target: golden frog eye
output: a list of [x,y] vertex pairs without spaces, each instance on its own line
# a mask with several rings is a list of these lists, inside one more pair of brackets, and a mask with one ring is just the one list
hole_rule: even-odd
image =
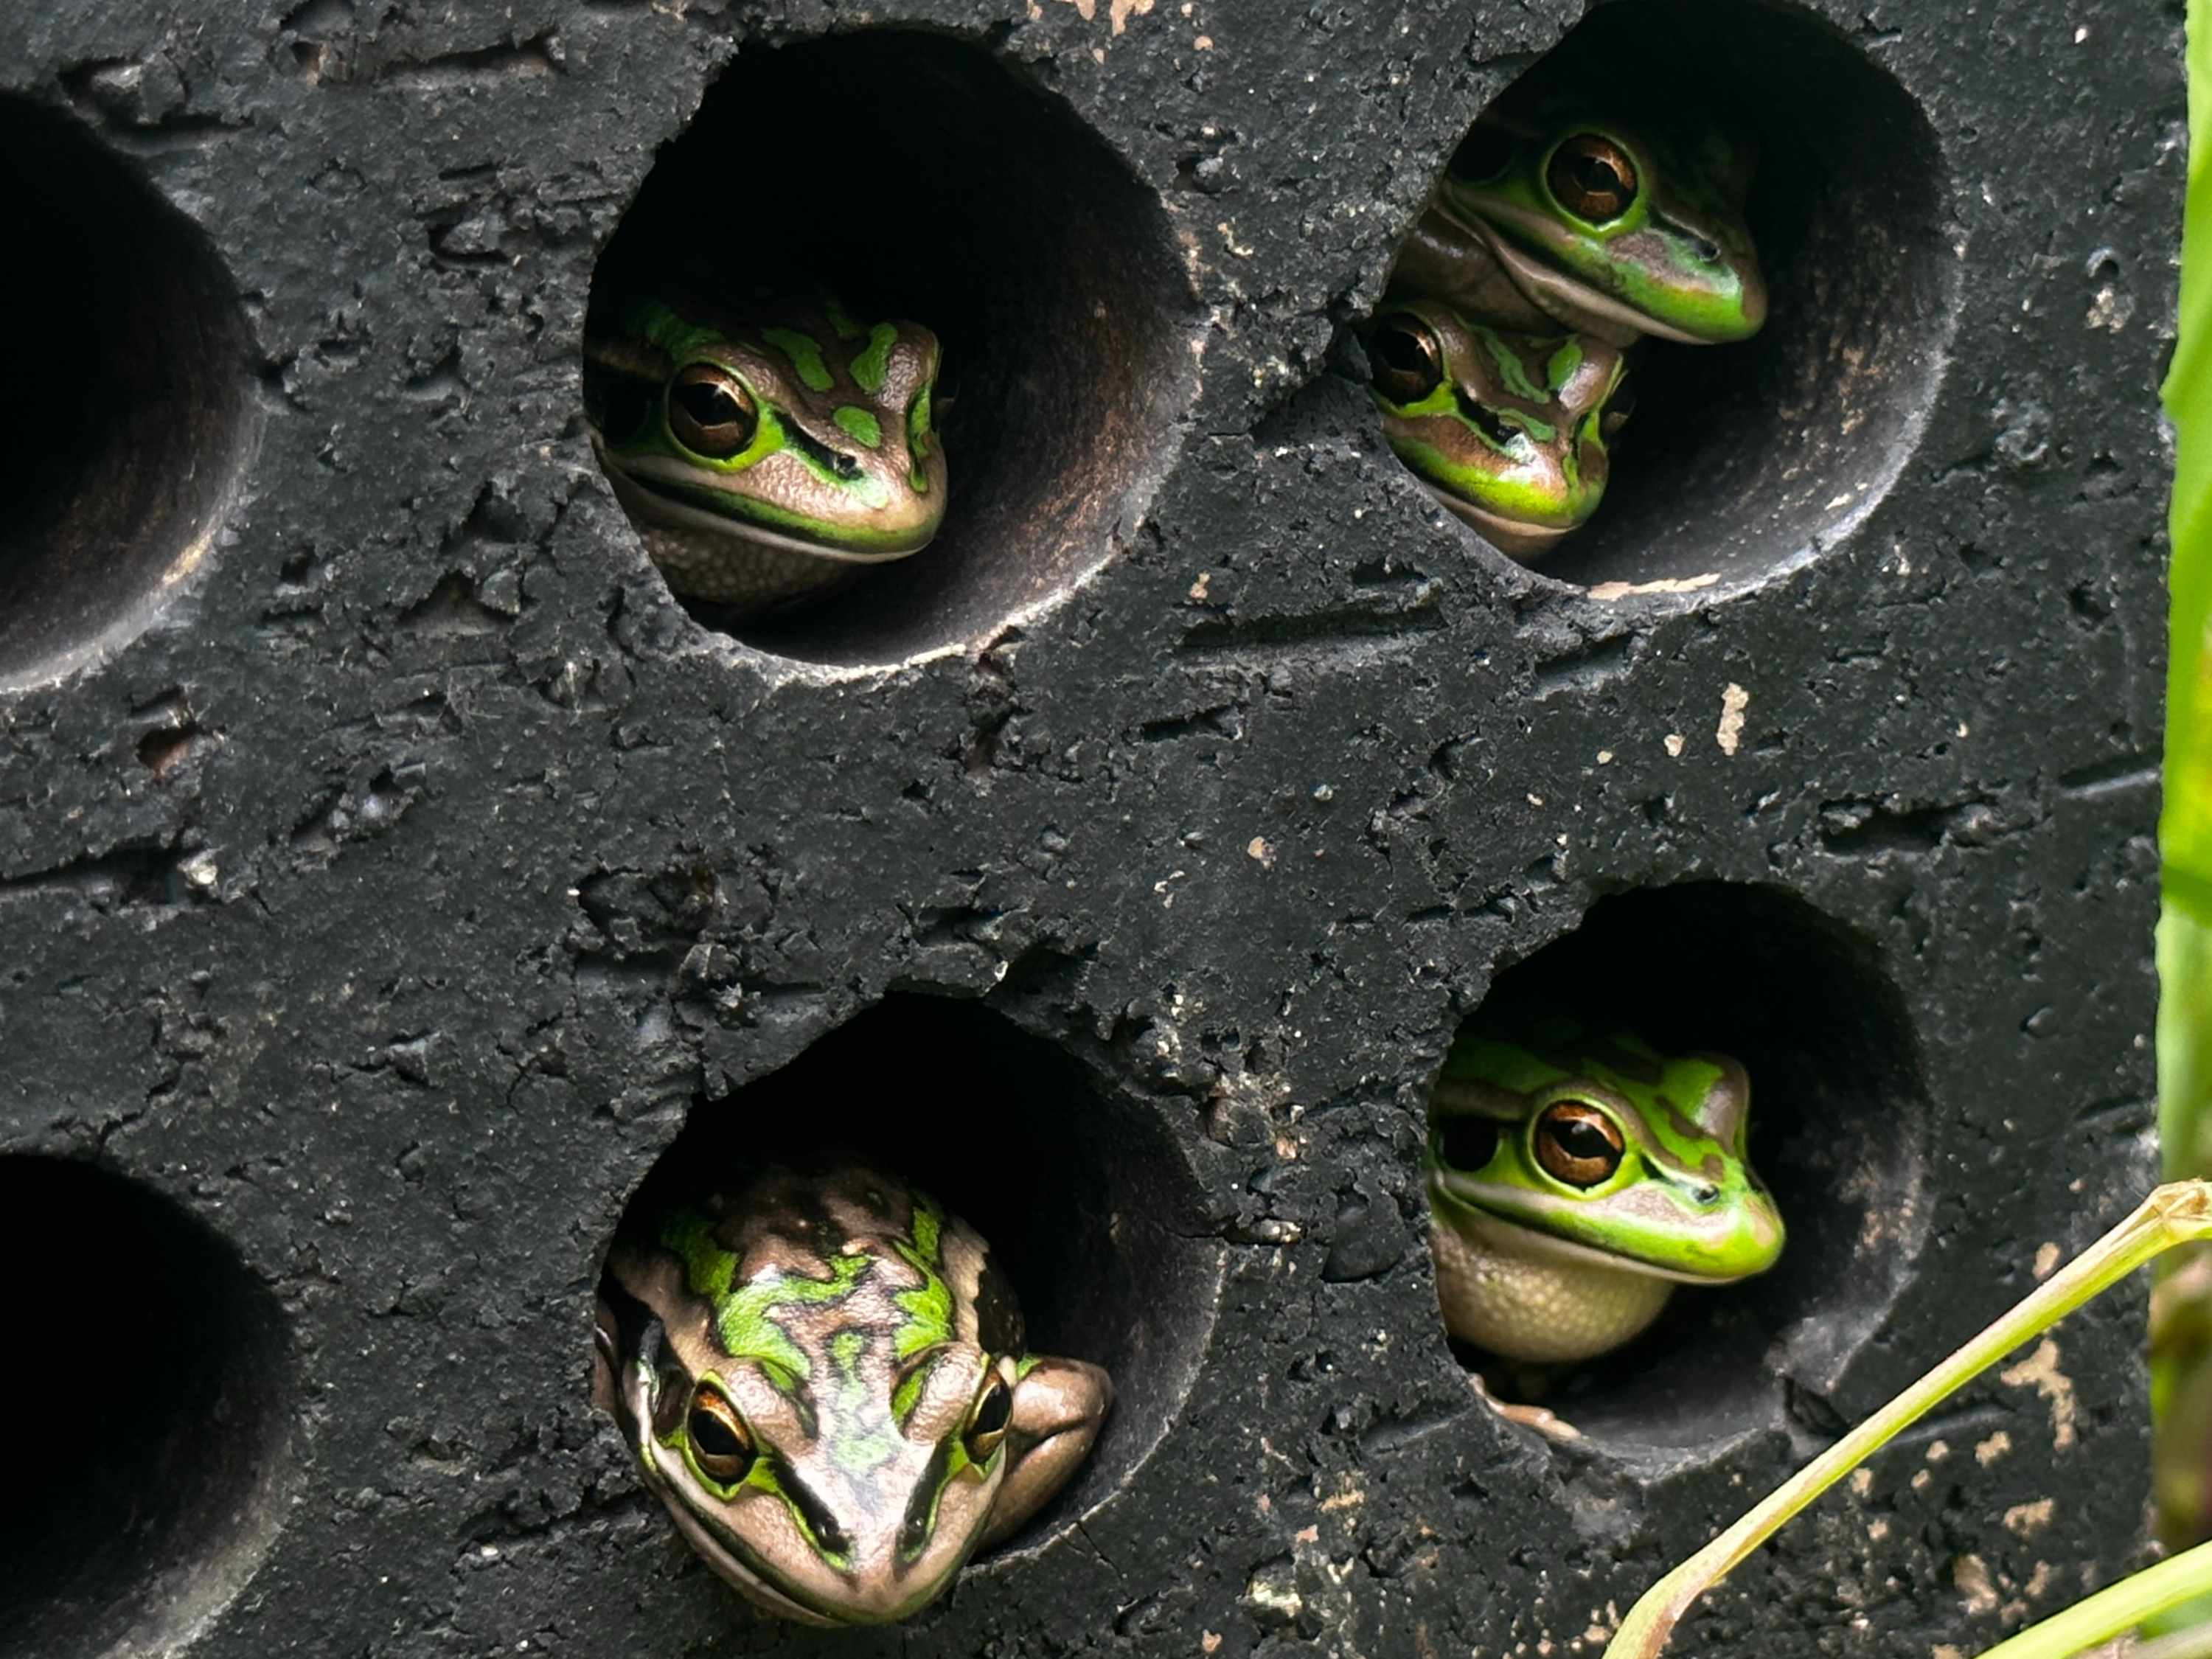
[[1400,405],[1417,402],[1435,392],[1443,378],[1443,349],[1432,331],[1412,314],[1401,313],[1381,320],[1374,328],[1368,344],[1371,386],[1388,401]]
[[1449,171],[1455,179],[1468,183],[1484,183],[1504,173],[1512,161],[1515,147],[1512,134],[1496,125],[1479,123],[1460,144],[1449,162]]
[[963,1446],[970,1461],[979,1465],[988,1462],[1005,1440],[1012,1417],[1012,1390],[1002,1375],[994,1367],[979,1392],[963,1433]]
[[707,459],[723,459],[738,454],[750,442],[757,428],[757,413],[752,397],[735,375],[716,365],[699,363],[687,366],[674,377],[668,392],[668,416],[671,433],[684,448]]
[[734,1485],[747,1474],[754,1456],[753,1439],[734,1407],[713,1384],[702,1382],[694,1391],[685,1427],[692,1455],[701,1472],[720,1485]]
[[1616,386],[1603,409],[1601,418],[1601,433],[1608,439],[1619,431],[1634,416],[1637,402],[1632,382],[1625,377]]
[[1535,1158],[1546,1172],[1565,1184],[1580,1188],[1594,1188],[1611,1177],[1619,1167],[1625,1151],[1621,1131],[1610,1115],[1598,1107],[1584,1101],[1565,1100],[1547,1107],[1539,1116],[1533,1133]]
[[1547,184],[1554,199],[1570,212],[1589,223],[1603,226],[1620,218],[1636,201],[1639,177],[1634,163],[1620,146],[1598,134],[1584,133],[1568,137],[1553,153],[1547,171]]

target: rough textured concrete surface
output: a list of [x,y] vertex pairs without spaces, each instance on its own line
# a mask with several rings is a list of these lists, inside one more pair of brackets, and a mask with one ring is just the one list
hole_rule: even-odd
[[[0,145],[15,308],[0,510],[0,1221],[11,1273],[9,1485],[0,1510],[0,1654],[250,1656],[1583,1656],[1661,1570],[2122,1212],[2148,1184],[2166,443],[2158,419],[2185,159],[2178,4],[2124,0],[15,0],[0,8]],[[590,1311],[603,1249],[655,1160],[835,1139],[873,1146],[939,1188],[1012,1261],[1040,1346],[1108,1365],[1121,1398],[1090,1465],[1029,1529],[903,1630],[808,1633],[757,1617],[684,1547],[588,1395]],[[1352,336],[1445,159],[1487,101],[1565,40],[1572,60],[1731,106],[1762,141],[1752,217],[1774,281],[1773,321],[1740,349],[1655,348],[1601,518],[1537,573],[1504,561],[1437,507],[1382,445]],[[1755,1154],[1793,1229],[1781,1267],[1734,1292],[1685,1292],[1648,1340],[1569,1385],[1571,1449],[1509,1427],[1478,1404],[1436,1312],[1418,1172],[1425,1090],[1453,1032],[1505,975],[1751,1065]],[[775,281],[814,280],[933,324],[957,380],[951,519],[924,558],[801,617],[728,632],[670,598],[593,460],[579,410],[580,333],[596,276],[691,253]],[[2137,1560],[2146,1474],[2140,1302],[2119,1296],[1965,1395],[1745,1568],[1683,1638],[1697,1654],[1970,1651]]]

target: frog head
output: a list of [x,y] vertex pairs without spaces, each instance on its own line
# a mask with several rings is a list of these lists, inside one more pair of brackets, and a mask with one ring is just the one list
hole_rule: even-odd
[[861,325],[834,302],[778,301],[734,313],[695,299],[650,298],[627,302],[611,324],[586,328],[584,401],[595,450],[619,497],[675,591],[708,599],[740,599],[763,568],[811,568],[836,576],[852,567],[902,558],[925,547],[939,528],[946,502],[945,460],[932,421],[940,349],[932,331],[909,321]]
[[[768,1611],[817,1626],[878,1623],[908,1618],[942,1593],[972,1551],[1018,1527],[1082,1463],[1112,1396],[1104,1372],[1079,1361],[1031,1358],[981,1340],[1010,1316],[985,1306],[998,1298],[981,1241],[956,1218],[872,1172],[837,1183],[775,1170],[741,1210],[710,1204],[672,1212],[651,1240],[623,1239],[610,1254],[597,1324],[600,1395],[687,1540],[718,1574]],[[905,1220],[886,1227],[889,1206],[908,1205]]]
[[1734,342],[1757,333],[1766,316],[1767,295],[1743,209],[1756,156],[1749,143],[1709,125],[1686,125],[1553,105],[1486,113],[1455,152],[1435,198],[1437,210],[1482,242],[1522,299],[1562,326],[1626,346],[1643,334],[1693,344]]
[[1439,301],[1392,301],[1374,319],[1366,337],[1372,391],[1390,447],[1447,507],[1503,550],[1521,558],[1534,558],[1587,520],[1602,497],[1609,470],[1607,441],[1629,413],[1622,354],[1603,342],[1575,337],[1540,337],[1505,332],[1468,320]]
[[1445,1214],[1470,1211],[1510,1228],[1547,1253],[1676,1282],[1721,1283],[1762,1273],[1778,1258],[1785,1234],[1774,1201],[1752,1170],[1744,1144],[1751,1090],[1744,1066],[1723,1054],[1664,1055],[1631,1032],[1592,1036],[1567,1021],[1510,1035],[1479,1028],[1454,1043],[1432,1097],[1428,1171],[1431,1205]]

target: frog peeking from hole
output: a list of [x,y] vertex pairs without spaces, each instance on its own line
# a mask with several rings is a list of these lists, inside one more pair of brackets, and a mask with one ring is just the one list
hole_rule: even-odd
[[[1751,1277],[1775,1265],[1785,1242],[1783,1218],[1746,1153],[1750,1079],[1737,1060],[1716,1054],[1667,1056],[1632,1032],[1596,1030],[1565,1014],[1518,1011],[1478,1015],[1456,1036],[1432,1091],[1424,1168],[1439,1303],[1450,1335],[1493,1358],[1523,1401],[1540,1394],[1560,1370],[1622,1347],[1656,1321],[1678,1284],[1715,1285]],[[1563,1438],[1576,1431],[1540,1405],[1498,1403],[1477,1377],[1477,1387],[1504,1415]]]

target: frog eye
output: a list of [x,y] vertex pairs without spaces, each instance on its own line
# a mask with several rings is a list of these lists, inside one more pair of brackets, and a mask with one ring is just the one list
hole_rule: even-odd
[[1371,386],[1389,402],[1402,404],[1417,402],[1435,391],[1443,378],[1443,349],[1432,331],[1413,315],[1399,313],[1376,325],[1369,341]]
[[1563,1100],[1548,1107],[1537,1117],[1533,1137],[1535,1158],[1546,1172],[1568,1186],[1586,1188],[1599,1185],[1614,1174],[1624,1154],[1624,1140],[1619,1127],[1602,1109],[1583,1100]]
[[745,1475],[755,1455],[752,1437],[734,1407],[713,1384],[702,1381],[695,1389],[684,1425],[692,1455],[702,1474],[720,1485],[734,1485]]
[[963,1447],[970,1461],[980,1465],[987,1462],[1004,1442],[1012,1418],[1012,1390],[1002,1374],[994,1368],[988,1375],[977,1396],[963,1433]]
[[714,364],[696,363],[681,369],[671,383],[668,394],[668,418],[671,433],[685,449],[707,459],[725,459],[739,453],[750,442],[758,424],[754,398],[734,374]]
[[1448,170],[1453,178],[1467,183],[1482,183],[1495,179],[1505,172],[1512,161],[1515,147],[1511,134],[1498,126],[1480,124],[1467,135],[1450,159]]
[[1569,212],[1588,222],[1601,226],[1620,218],[1634,203],[1639,188],[1638,170],[1627,153],[1613,142],[1593,132],[1567,137],[1554,151],[1547,169],[1546,182],[1554,199]]
[[1609,439],[1628,422],[1635,413],[1637,400],[1632,382],[1625,377],[1617,386],[1603,408],[1601,417],[1601,433]]

